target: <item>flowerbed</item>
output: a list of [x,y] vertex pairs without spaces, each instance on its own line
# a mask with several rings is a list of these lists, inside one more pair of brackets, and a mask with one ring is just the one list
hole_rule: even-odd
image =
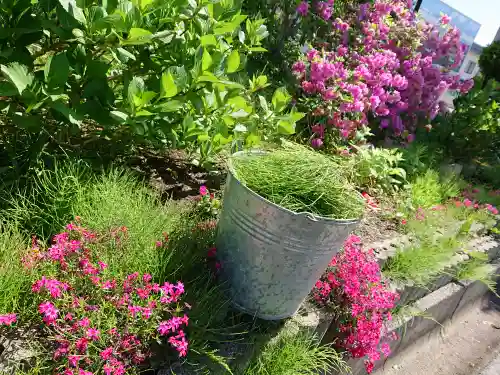
[[380,360],[380,352],[387,357],[390,353],[390,348],[387,343],[379,344],[384,335],[385,323],[392,318],[390,312],[395,306],[398,295],[388,290],[382,280],[380,269],[372,250],[364,251],[361,246],[360,237],[352,236],[345,241],[343,251],[333,258],[328,269],[320,280],[316,284],[313,294],[315,300],[318,304],[335,308],[340,339],[339,346],[344,349],[354,358],[362,358],[366,357],[365,366],[368,373],[372,372],[375,361]]
[[[27,272],[33,275],[43,275],[34,282],[31,289],[43,324],[41,335],[48,351],[52,353],[52,367],[56,373],[67,375],[90,375],[94,373],[121,375],[145,364],[152,354],[151,344],[165,339],[181,358],[188,353],[188,341],[183,328],[188,325],[189,319],[181,302],[181,297],[184,293],[183,282],[156,284],[150,274],[133,273],[122,279],[114,277],[107,264],[100,259],[99,254],[103,246],[112,247],[119,252],[121,243],[127,235],[127,228],[123,227],[104,233],[93,232],[76,223],[70,223],[66,231],[54,236],[53,244],[47,248],[34,239],[32,248],[22,260]],[[17,321],[15,313],[0,316],[0,323],[11,326]]]

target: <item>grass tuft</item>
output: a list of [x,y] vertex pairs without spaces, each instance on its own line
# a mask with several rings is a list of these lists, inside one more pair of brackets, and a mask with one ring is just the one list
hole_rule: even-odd
[[359,218],[362,214],[365,205],[359,194],[349,184],[343,174],[342,167],[329,157],[306,147],[294,144],[287,144],[282,148],[263,154],[248,153],[241,156],[231,158],[231,167],[236,177],[250,189],[272,202],[295,212],[310,212],[314,214],[337,219],[348,219]]
[[0,314],[4,313],[21,312],[24,310],[24,298],[20,298],[22,295],[28,297],[31,285],[29,276],[23,270],[21,264],[21,257],[28,247],[28,242],[25,237],[21,234],[13,224],[5,223],[0,226]]
[[441,203],[452,197],[457,197],[460,193],[460,183],[455,178],[449,177],[442,179],[440,179],[439,173],[429,168],[426,173],[418,176],[411,185],[411,198],[413,206],[416,207],[428,208]]
[[279,336],[275,341],[271,341],[245,371],[245,375],[287,375],[292,374],[311,375],[315,375],[319,373],[332,373],[334,370],[340,373],[350,373],[349,368],[340,354],[335,351],[331,346],[319,346],[317,341],[314,336],[304,332],[297,333],[287,332]]

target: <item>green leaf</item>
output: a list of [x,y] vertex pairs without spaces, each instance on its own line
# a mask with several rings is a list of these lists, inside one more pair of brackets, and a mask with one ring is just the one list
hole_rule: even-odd
[[285,88],[278,88],[274,93],[272,98],[272,102],[274,110],[278,112],[282,112],[286,107],[289,103],[291,99],[291,97],[288,93]]
[[204,129],[203,128],[193,127],[189,129],[186,134],[186,137],[192,137],[201,135],[206,133]]
[[62,114],[73,124],[80,125],[81,123],[81,117],[74,111],[67,106],[66,103],[63,102],[59,100],[50,103],[50,106],[54,109]]
[[209,69],[212,64],[212,58],[206,48],[203,52],[202,63],[202,70],[204,71]]
[[9,66],[0,65],[0,70],[5,76],[16,88],[19,94],[22,94],[26,87],[32,83],[34,78],[31,72],[28,73],[28,68],[24,65],[15,62],[8,65]]
[[128,35],[128,39],[125,40],[120,43],[123,45],[138,45],[145,44],[151,41],[152,37],[152,33],[150,31],[140,28],[131,28]]
[[245,34],[241,29],[238,33],[238,36],[240,43],[244,44],[245,40]]
[[40,132],[40,131],[42,124],[39,117],[37,116],[33,116],[25,114],[17,113],[15,113],[11,118],[14,123],[19,126],[31,132],[36,132],[34,133]]
[[0,81],[0,96],[14,96],[18,94],[18,90],[17,89],[11,82],[5,81]]
[[269,107],[267,102],[264,96],[259,95],[258,98],[261,106],[264,111],[267,112],[269,111]]
[[227,62],[227,71],[228,73],[232,73],[237,71],[240,65],[240,56],[238,52],[239,51],[233,50],[229,56]]
[[171,73],[169,72],[165,72],[162,74],[161,81],[161,97],[164,98],[164,97],[169,98],[174,96],[177,94],[178,90],[173,77]]
[[120,111],[110,111],[110,113],[111,117],[120,123],[126,123],[129,117],[128,114],[125,113]]
[[249,47],[249,51],[254,52],[268,52],[268,50],[262,47],[251,47],[250,49]]
[[228,22],[222,22],[218,24],[218,25],[214,30],[215,35],[221,35],[234,32],[239,25],[240,24],[235,24]]
[[136,58],[133,54],[126,50],[120,47],[118,48],[117,49],[117,56],[119,60],[123,63],[127,63],[129,59],[135,61],[136,59]]
[[134,102],[134,98],[137,96],[141,96],[144,91],[144,87],[145,87],[143,79],[139,77],[134,77],[131,81],[128,86],[127,95],[128,101],[133,111],[135,109]]
[[289,135],[294,134],[295,132],[295,124],[292,123],[288,121],[282,120],[281,119],[278,123],[278,131],[280,134]]
[[154,115],[154,114],[146,110],[141,110],[136,113],[136,117],[146,117]]
[[56,87],[64,86],[68,79],[70,68],[68,59],[65,52],[62,52],[55,55],[49,57],[45,66],[44,75],[45,73],[45,80],[49,87],[53,88]]
[[171,100],[167,102],[156,106],[154,108],[161,112],[173,112],[177,111],[181,108],[183,107],[183,102],[182,102],[178,100]]
[[202,47],[213,45],[217,45],[217,41],[214,35],[213,34],[209,34],[201,37],[200,42]]
[[82,10],[77,5],[75,0],[59,0],[59,2],[64,10],[70,15],[77,21],[82,24],[86,24],[86,21],[85,16]]
[[204,134],[199,134],[197,138],[198,142],[202,142],[206,141],[210,139],[209,135],[205,132]]
[[221,81],[216,77],[216,76],[209,72],[204,72],[202,76],[200,76],[197,78],[197,82],[212,82],[217,83]]
[[188,131],[191,128],[195,126],[194,120],[193,120],[192,116],[188,115],[189,116],[185,116],[183,121],[182,124],[184,131]]
[[135,95],[133,99],[135,107],[140,108],[146,105],[155,97],[156,97],[157,93],[150,91],[144,91],[146,92],[141,92],[139,95]]
[[234,132],[247,132],[247,127],[242,124],[238,124],[233,128]]

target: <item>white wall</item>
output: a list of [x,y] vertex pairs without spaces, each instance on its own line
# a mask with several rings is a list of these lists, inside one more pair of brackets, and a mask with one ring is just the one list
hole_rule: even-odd
[[[479,55],[474,52],[470,51],[469,51],[466,56],[460,68],[459,73],[461,78],[465,80],[472,78],[479,72],[479,66],[478,62],[479,58]],[[474,68],[471,72],[467,72],[467,70],[470,66],[470,62],[475,64]]]

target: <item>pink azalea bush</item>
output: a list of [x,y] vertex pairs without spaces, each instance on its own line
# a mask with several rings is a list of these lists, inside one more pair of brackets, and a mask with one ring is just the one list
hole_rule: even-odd
[[325,133],[330,132],[345,140],[355,138],[363,128],[369,126],[377,132],[388,137],[395,137],[411,143],[418,125],[426,125],[434,118],[440,109],[440,98],[447,89],[458,90],[464,94],[473,87],[473,80],[460,82],[459,75],[450,70],[461,66],[465,48],[460,41],[460,33],[457,28],[449,26],[449,18],[443,17],[439,27],[418,20],[411,7],[411,0],[375,0],[372,4],[366,3],[359,6],[358,12],[352,12],[348,19],[341,20],[332,13],[334,1],[302,1],[297,9],[298,14],[306,21],[328,23],[329,29],[325,36],[326,41],[308,50],[300,61],[294,63],[292,69],[298,78],[305,103],[313,110],[312,146],[318,148],[323,146]]
[[[53,358],[59,375],[90,375],[94,373],[103,373],[107,375],[122,375],[134,366],[142,364],[151,356],[150,345],[163,339],[182,357],[187,356],[188,342],[183,327],[188,325],[189,320],[180,303],[184,290],[183,282],[156,284],[150,274],[132,273],[125,277],[114,277],[111,268],[97,256],[99,247],[119,240],[127,228],[121,228],[104,235],[94,233],[79,225],[71,223],[67,227],[67,231],[54,236],[53,244],[46,249],[34,240],[34,246],[23,259],[23,263],[29,272],[46,274],[34,282],[31,290],[36,299],[40,316],[47,331],[47,339],[52,342]],[[0,323],[11,324],[16,320],[12,317],[1,316]]]
[[385,323],[392,318],[390,310],[395,307],[395,303],[399,296],[387,289],[381,278],[380,268],[372,251],[363,251],[359,237],[352,235],[345,241],[343,251],[336,255],[329,264],[329,268],[315,286],[313,293],[315,301],[321,306],[329,305],[334,306],[340,306],[341,312],[339,317],[340,345],[354,358],[362,358],[366,357],[365,366],[368,373],[372,372],[374,362],[381,358],[381,353],[387,357],[391,352],[388,343],[380,343],[385,334]]

